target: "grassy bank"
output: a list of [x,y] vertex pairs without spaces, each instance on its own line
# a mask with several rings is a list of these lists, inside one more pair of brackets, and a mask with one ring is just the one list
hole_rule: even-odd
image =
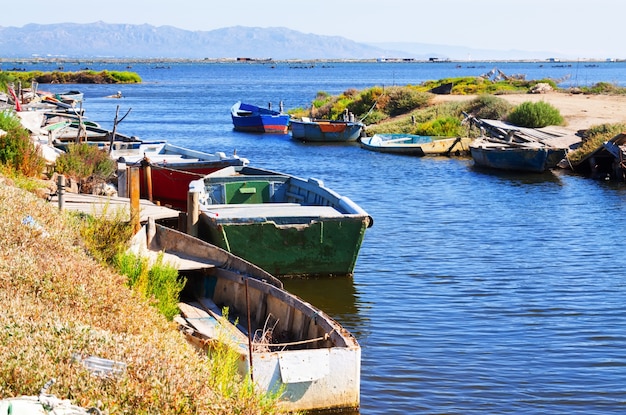
[[[144,299],[128,288],[124,277],[88,256],[83,247],[75,221],[32,193],[16,188],[7,177],[0,177],[0,323],[0,398],[24,395],[37,395],[41,387],[53,377],[57,381],[49,392],[60,398],[67,398],[84,407],[98,407],[105,413],[160,414],[244,414],[277,413],[253,393],[236,393],[241,384],[235,376],[228,380],[235,390],[225,396],[210,382],[215,373],[214,363],[205,355],[198,354],[186,341],[175,325],[164,317]],[[86,369],[77,357],[95,356],[124,363],[126,369],[118,376],[96,377]]]

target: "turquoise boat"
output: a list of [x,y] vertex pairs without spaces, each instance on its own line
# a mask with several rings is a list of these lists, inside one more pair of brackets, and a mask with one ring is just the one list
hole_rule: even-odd
[[305,180],[294,176],[248,166],[230,166],[207,175],[202,179],[190,182],[190,191],[199,193],[198,237],[220,247],[257,265],[274,275],[284,277],[352,276],[360,248],[367,228],[372,226],[373,218],[346,196],[342,196],[324,186],[323,181],[312,178]]

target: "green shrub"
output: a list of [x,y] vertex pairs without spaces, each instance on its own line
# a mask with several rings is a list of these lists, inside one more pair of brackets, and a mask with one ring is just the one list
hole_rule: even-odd
[[465,112],[478,118],[489,119],[494,119],[498,120],[506,118],[507,114],[515,107],[504,99],[491,95],[481,95],[467,103],[463,110]]
[[529,102],[527,101],[514,108],[507,118],[508,121],[513,124],[521,127],[538,128],[550,125],[561,125],[564,121],[558,109],[557,109],[550,104],[542,101],[534,102]]
[[131,253],[124,252],[117,255],[114,262],[120,273],[127,276],[127,284],[146,298],[152,300],[154,305],[168,320],[172,320],[175,315],[179,313],[178,304],[180,300],[180,294],[186,283],[186,278],[179,278],[178,271],[174,266],[163,262],[163,254],[159,255],[154,264],[150,265],[147,259]]
[[8,111],[0,112],[0,129],[4,130],[7,134],[0,136],[0,163],[11,171],[22,174],[28,177],[35,177],[41,175],[45,168],[45,161],[39,148],[35,146],[30,137],[30,133],[22,127],[18,118]]
[[111,177],[116,169],[115,161],[111,159],[106,151],[102,150],[95,146],[84,143],[68,145],[66,152],[57,158],[56,169],[57,172],[76,179],[81,179],[90,177],[94,177],[105,180]]
[[432,94],[421,92],[413,88],[407,87],[394,87],[387,90],[387,94],[389,97],[389,101],[383,110],[391,116],[396,116],[410,111],[419,108],[425,107],[431,99]]
[[105,263],[110,264],[114,263],[117,255],[124,250],[133,233],[133,228],[127,219],[128,215],[127,209],[119,209],[113,212],[109,211],[111,205],[106,205],[100,215],[94,215],[76,214],[77,225],[85,247],[92,257]]

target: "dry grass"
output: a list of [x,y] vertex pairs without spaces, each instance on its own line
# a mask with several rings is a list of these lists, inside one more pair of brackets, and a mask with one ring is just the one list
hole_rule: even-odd
[[[260,398],[237,399],[216,394],[208,385],[212,362],[194,350],[174,326],[126,286],[124,278],[87,256],[81,247],[77,231],[55,207],[27,192],[8,185],[5,178],[0,178],[0,325],[0,398],[24,395],[36,395],[45,382],[53,378],[57,380],[50,393],[84,407],[98,406],[104,413],[161,414],[242,414],[277,413],[272,409],[259,409]],[[119,377],[95,377],[72,357],[77,353],[86,356],[96,356],[126,363],[126,369]],[[41,228],[21,223],[30,214]]]

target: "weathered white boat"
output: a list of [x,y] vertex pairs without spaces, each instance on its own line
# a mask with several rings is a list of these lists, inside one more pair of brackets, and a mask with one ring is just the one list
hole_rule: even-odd
[[437,137],[406,134],[376,134],[371,137],[363,137],[360,141],[361,147],[368,150],[378,152],[417,156],[436,155],[463,155],[469,153],[469,145],[473,139],[466,137]]
[[[164,254],[163,260],[178,268],[180,274],[187,278],[187,284],[181,296],[179,323],[193,342],[205,346],[213,341],[227,342],[240,356],[240,369],[242,374],[250,376],[257,387],[263,391],[281,391],[280,407],[288,411],[299,411],[358,408],[360,400],[360,365],[361,349],[355,337],[337,322],[317,308],[283,289],[280,281],[256,266],[215,246],[183,233],[149,221],[133,239],[132,251],[152,258]],[[221,313],[228,308],[227,319]]]

